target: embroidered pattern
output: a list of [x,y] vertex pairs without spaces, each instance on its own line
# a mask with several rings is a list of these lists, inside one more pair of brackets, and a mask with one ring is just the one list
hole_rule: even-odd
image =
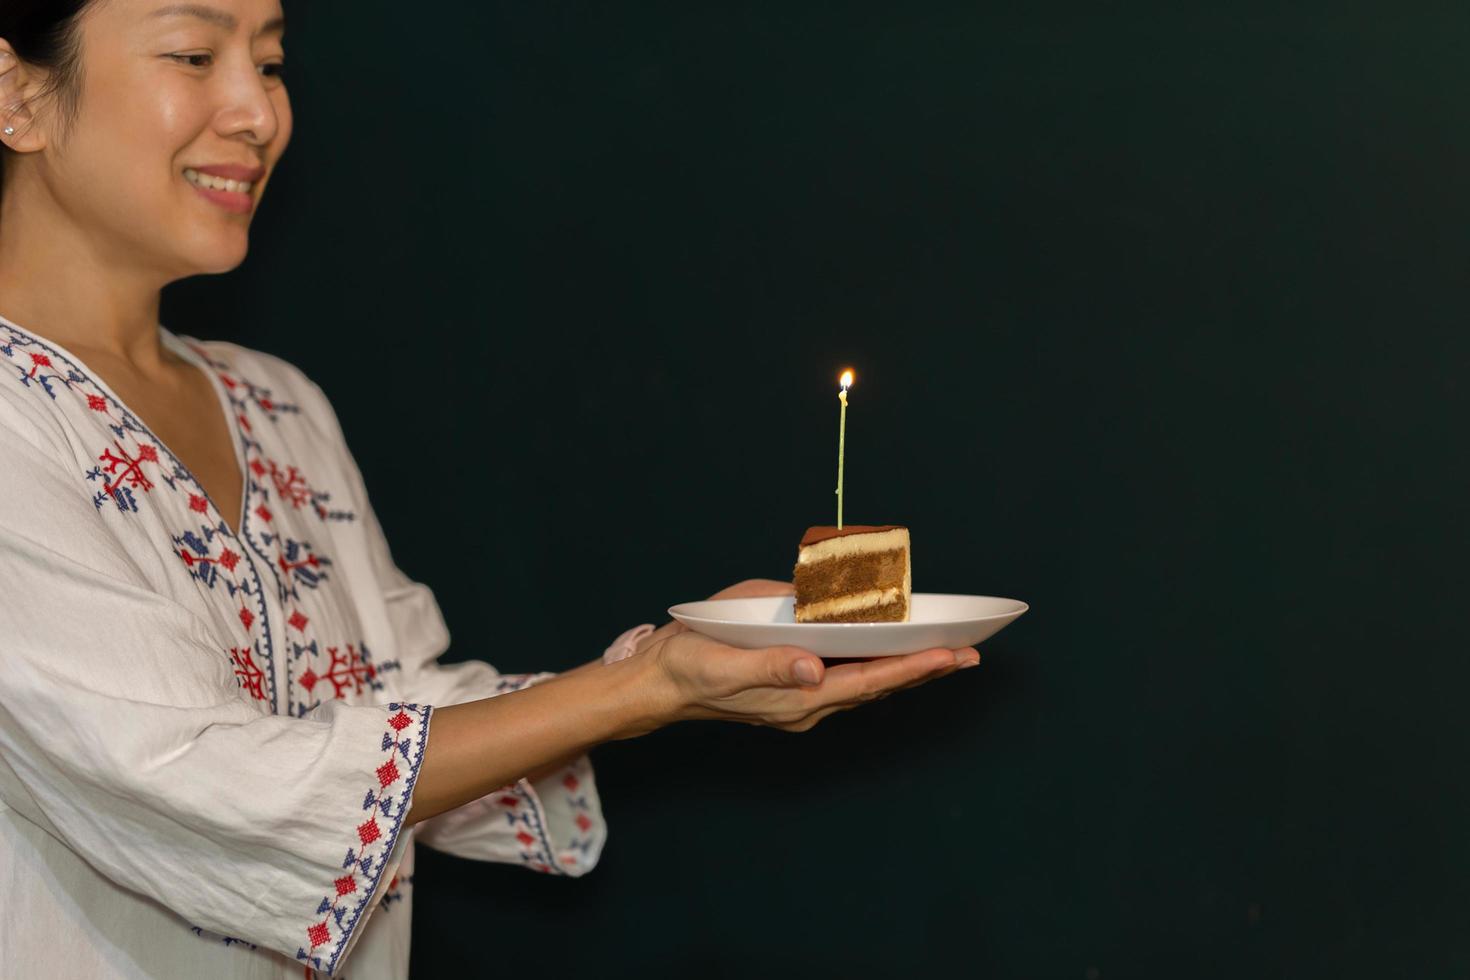
[[367,778],[368,786],[361,806],[366,818],[357,826],[342,865],[343,875],[334,879],[305,930],[306,942],[297,952],[297,958],[331,975],[354,928],[373,895],[401,829],[424,753],[431,707],[393,703],[386,706],[389,713],[381,746],[386,756]]
[[264,700],[267,696],[263,688],[264,674],[254,661],[250,648],[231,648],[232,660],[235,666],[235,673],[242,688],[257,700]]
[[[354,620],[333,587],[332,524],[356,521],[356,515],[319,484],[322,462],[280,451],[273,427],[291,422],[302,410],[249,380],[196,343],[184,341],[220,381],[245,462],[242,510],[232,531],[198,481],[154,434],[63,352],[0,321],[0,350],[19,384],[54,403],[71,398],[99,423],[98,439],[79,485],[100,515],[118,527],[144,528],[141,518],[161,517],[179,567],[239,632],[221,650],[243,696],[265,712],[303,716],[327,700],[366,701],[385,688],[381,675],[400,667],[395,660],[377,660],[360,637],[340,635]],[[362,819],[354,821],[341,871],[324,883],[323,897],[305,922],[298,960],[302,969],[333,973],[378,888],[388,858],[398,839],[426,743],[429,707],[395,703],[389,707],[378,759],[363,775]],[[566,773],[557,792],[564,791],[578,829],[559,853],[553,846],[534,794],[520,784],[498,794],[522,863],[545,873],[562,873],[590,855],[598,831],[589,794],[575,770]],[[409,876],[383,886],[382,907],[404,900]],[[510,676],[499,680],[498,691],[516,690],[530,682],[528,676]],[[242,941],[194,930],[229,946]]]
[[227,948],[237,944],[250,950],[258,949],[257,944],[251,943],[244,940],[207,931],[198,926],[190,926],[190,931],[201,938],[220,943]]
[[105,477],[102,466],[87,472],[88,479],[102,479],[104,483],[103,490],[94,497],[94,505],[100,508],[105,500],[112,499],[121,511],[137,511],[137,504],[131,490],[135,488],[145,493],[153,489],[154,484],[147,477],[143,469],[143,462],[158,464],[157,450],[151,445],[141,445],[137,447],[137,458],[132,457],[119,443],[114,443],[119,455],[114,455],[111,449],[105,449],[99,458],[105,467]]
[[580,832],[569,839],[566,846],[569,851],[580,852],[580,857],[572,853],[564,853],[561,857],[561,863],[569,868],[591,862],[594,839],[591,832],[598,826],[592,815],[592,805],[585,791],[578,794],[582,788],[581,781],[575,771],[570,770],[563,776],[562,785],[567,795],[568,802],[576,814],[573,821]]
[[[322,703],[316,687],[323,677],[331,678],[334,700],[384,689],[377,675],[397,667],[396,661],[372,665],[365,645],[340,642],[331,647],[320,641],[305,591],[315,591],[330,578],[332,560],[304,539],[292,537],[282,525],[281,513],[311,513],[322,523],[356,521],[353,511],[333,508],[331,493],[314,486],[298,464],[272,458],[249,418],[255,412],[273,424],[283,415],[300,414],[299,406],[273,398],[272,391],[249,380],[196,344],[188,343],[191,350],[212,369],[223,384],[235,416],[246,459],[245,515],[239,533],[245,545],[271,572],[279,600],[287,612],[282,643],[289,646],[290,656],[285,659],[284,708],[272,707],[301,718]],[[339,661],[344,655],[349,663],[345,671]]]
[[382,684],[375,684],[376,669],[367,659],[367,650],[364,645],[361,655],[354,644],[347,644],[345,648],[327,647],[330,658],[330,667],[323,675],[317,676],[310,667],[299,679],[302,686],[310,692],[318,683],[325,681],[331,685],[333,699],[344,699],[349,691],[355,695],[361,694],[365,687],[381,688]]
[[503,809],[508,827],[520,847],[518,857],[523,865],[532,870],[549,874],[569,874],[564,868],[575,869],[584,864],[590,864],[598,822],[593,816],[593,806],[586,791],[582,791],[582,780],[575,767],[563,773],[560,785],[570,809],[575,813],[573,821],[577,830],[571,831],[558,860],[534,792],[524,780],[504,787],[492,794],[492,802]]
[[403,888],[412,884],[415,876],[411,875],[395,875],[386,887],[385,893],[379,904],[379,909],[385,911],[389,909],[391,905],[404,899]]
[[[7,324],[0,324],[0,353],[21,369],[19,379],[27,388],[36,385],[55,402],[60,389],[68,390],[84,402],[88,410],[103,416],[113,439],[96,457],[99,464],[84,472],[86,479],[100,487],[91,500],[99,511],[110,501],[123,515],[139,513],[140,496],[149,494],[161,483],[172,493],[187,493],[188,512],[208,517],[212,506],[202,485],[145,425],[59,350]],[[249,584],[234,576],[234,563],[228,563],[230,597],[243,597],[236,614],[245,632],[245,642],[223,650],[252,699],[262,701],[240,676],[235,651],[244,648],[263,658],[259,690],[268,696],[272,712],[276,711],[274,660],[265,604],[253,565],[247,564]],[[238,553],[225,549],[215,556],[216,537],[232,537],[222,519],[172,537],[193,578],[212,590],[217,579],[216,559],[222,564]],[[56,364],[67,365],[63,374]]]

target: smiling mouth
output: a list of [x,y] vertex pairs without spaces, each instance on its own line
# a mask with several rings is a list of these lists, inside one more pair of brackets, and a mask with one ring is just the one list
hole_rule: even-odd
[[254,186],[254,182],[233,180],[201,173],[191,168],[185,168],[183,173],[186,180],[202,189],[249,195]]

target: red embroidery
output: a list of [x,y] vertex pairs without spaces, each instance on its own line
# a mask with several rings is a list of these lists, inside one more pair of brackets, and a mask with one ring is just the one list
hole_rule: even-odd
[[542,792],[567,792],[566,802],[574,813],[572,819],[577,829],[567,841],[558,843],[561,849],[556,849],[546,832],[544,812],[535,804],[536,796],[523,780],[506,788],[494,801],[513,812],[521,800],[529,805],[520,813],[506,813],[512,828],[518,828],[513,836],[522,848],[520,859],[525,867],[547,873],[561,873],[560,866],[575,868],[590,857],[595,838],[591,836],[599,824],[592,814],[592,805],[587,793],[574,794],[585,783],[573,769],[563,771],[559,786],[542,786]]
[[269,472],[279,498],[286,501],[298,509],[310,500],[312,495],[310,486],[295,465],[288,465],[286,472],[282,472],[273,460],[268,461]]
[[[108,474],[117,475],[119,479],[106,481],[103,491],[112,495],[119,487],[125,485],[138,488],[145,492],[152,490],[154,485],[143,472],[141,466],[143,462],[157,462],[157,451],[153,446],[139,445],[137,458],[129,456],[119,443],[113,443],[122,457],[114,456],[111,449],[105,450],[98,460],[106,464],[105,470]],[[122,472],[118,473],[118,467],[122,467]]]
[[[354,644],[347,644],[344,653],[340,647],[333,646],[326,648],[331,659],[327,673],[314,677],[312,684],[326,678],[333,686],[333,698],[344,699],[349,691],[355,695],[361,693],[365,685],[373,679],[376,673],[372,665],[365,662]],[[305,686],[305,674],[300,679]]]
[[235,666],[235,674],[240,680],[243,688],[256,700],[263,700],[268,696],[263,688],[264,678],[264,673],[254,661],[250,648],[231,648],[230,652]]
[[380,829],[375,819],[371,819],[357,827],[357,832],[362,844],[366,845],[378,839],[381,835]]
[[[307,946],[297,951],[297,957],[327,974],[333,972],[345,941],[366,908],[397,837],[423,753],[429,709],[393,703],[387,706],[392,713],[386,720],[389,731],[383,735],[382,748],[388,757],[373,771],[378,784],[369,789],[361,806],[374,813],[354,828],[358,843],[349,851],[342,867],[347,873],[333,879],[330,892],[319,902],[314,915],[326,917],[307,926]],[[400,879],[395,874],[381,891],[385,908]],[[416,722],[420,725],[416,738],[397,739],[404,729]],[[411,768],[406,782],[397,761],[400,754]],[[317,956],[315,951],[324,946],[332,946],[330,953]],[[389,787],[402,786],[397,796],[389,795]],[[379,815],[389,821],[386,829],[379,821]]]
[[314,569],[320,567],[321,561],[317,555],[311,554],[306,559],[295,562],[288,562],[284,556],[278,557],[278,564],[282,571],[288,575],[293,569],[310,567]]

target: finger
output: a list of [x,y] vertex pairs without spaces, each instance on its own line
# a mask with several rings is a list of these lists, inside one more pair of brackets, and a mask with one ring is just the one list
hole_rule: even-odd
[[855,699],[838,703],[832,706],[838,710],[844,710],[883,699],[897,692],[918,687],[948,676],[962,669],[960,665],[951,663],[950,665],[899,685],[866,692]]
[[770,596],[786,596],[794,594],[794,587],[790,582],[767,579],[749,579],[721,590],[710,597],[712,599],[747,598]]
[[824,719],[834,714],[856,708],[876,700],[881,700],[898,691],[905,690],[942,678],[963,669],[959,664],[952,663],[948,666],[899,686],[885,689],[871,695],[852,700],[829,704],[817,709],[797,723],[795,730],[802,731],[808,730]]
[[[947,676],[965,669],[978,663],[978,653],[975,653],[973,658],[967,659],[962,663],[956,663],[952,665],[926,677],[922,677],[905,684],[894,690],[905,690],[916,687]],[[964,651],[956,651],[957,654]]]
[[638,641],[635,648],[635,653],[642,653],[654,645],[687,629],[685,625],[677,621],[669,621]]
[[880,658],[835,666],[827,670],[822,685],[823,702],[832,704],[870,700],[881,692],[930,679],[936,672],[957,666],[954,651],[946,648],[936,648],[908,655]]
[[737,650],[730,647],[731,655],[720,659],[725,681],[733,688],[741,690],[762,687],[790,688],[820,686],[827,671],[820,658],[802,648],[791,646],[781,646],[755,650]]

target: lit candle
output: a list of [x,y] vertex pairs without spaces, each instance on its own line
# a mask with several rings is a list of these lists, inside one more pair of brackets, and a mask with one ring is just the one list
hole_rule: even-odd
[[837,498],[837,529],[841,530],[843,526],[843,478],[845,447],[845,423],[847,407],[847,392],[854,379],[853,373],[850,369],[843,372],[840,379],[841,389],[839,395],[840,407],[838,479],[836,492]]

